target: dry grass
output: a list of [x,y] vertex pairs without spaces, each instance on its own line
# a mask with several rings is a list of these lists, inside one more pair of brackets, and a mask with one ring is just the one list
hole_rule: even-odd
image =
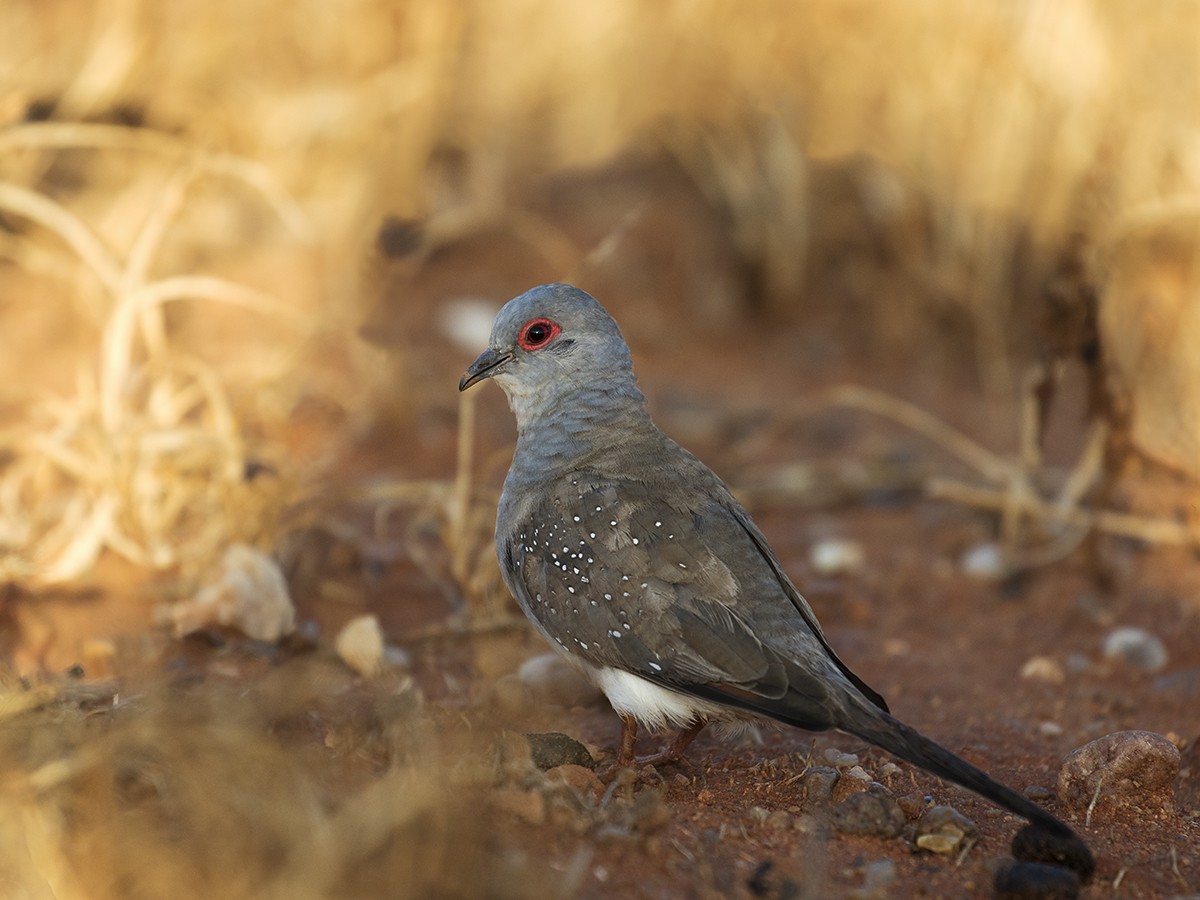
[[194,897],[303,898],[474,896],[491,884],[500,896],[531,897],[546,889],[544,872],[523,870],[520,861],[504,858],[478,830],[482,791],[496,777],[486,756],[475,753],[473,740],[457,734],[455,762],[446,763],[410,680],[350,685],[346,673],[311,660],[292,662],[256,688],[208,684],[116,694],[114,685],[46,684],[25,693],[9,685],[0,696],[0,795],[7,813],[0,827],[0,893],[9,898],[124,898]]
[[[853,185],[877,227],[897,237],[895,265],[925,285],[915,299],[869,296],[879,328],[902,328],[905,318],[953,306],[971,321],[981,373],[993,387],[1011,383],[1009,322],[1031,285],[1017,268],[1044,266],[1069,233],[1084,232],[1100,247],[1129,216],[1195,195],[1200,186],[1194,5],[1119,3],[876,4],[846,0],[796,5],[541,4],[528,0],[460,5],[368,2],[207,4],[204,9],[124,0],[97,0],[82,11],[15,2],[4,9],[6,31],[27,36],[2,65],[10,127],[0,135],[0,207],[11,224],[0,250],[55,300],[54,313],[75,320],[82,356],[54,360],[79,371],[74,387],[47,398],[14,386],[18,419],[4,428],[2,571],[11,579],[40,584],[80,579],[105,549],[152,570],[189,571],[205,566],[233,539],[271,546],[291,489],[243,478],[247,462],[282,458],[278,429],[304,398],[371,378],[349,345],[361,307],[354,297],[366,237],[385,212],[424,218],[436,240],[448,240],[521,205],[520,188],[536,172],[602,163],[649,136],[683,162],[712,202],[727,213],[740,251],[761,272],[760,287],[776,309],[802,304],[811,251],[827,223],[813,191],[813,161],[857,154],[876,158]],[[251,308],[262,320],[232,319],[243,338],[231,346],[194,346],[164,307],[184,298],[196,306],[191,321],[228,318],[216,304]],[[456,577],[473,579],[460,479],[448,512]],[[15,120],[36,103],[53,110],[54,122],[22,125]],[[332,376],[311,353],[331,346],[343,369]],[[271,278],[290,264],[313,276],[308,284]],[[150,127],[79,124],[116,115]],[[267,386],[270,403],[246,400]]]

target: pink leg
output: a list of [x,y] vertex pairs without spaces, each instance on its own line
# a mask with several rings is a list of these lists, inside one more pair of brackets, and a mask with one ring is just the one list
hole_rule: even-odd
[[642,757],[635,756],[637,722],[633,717],[621,715],[621,735],[616,764],[618,768],[636,765],[649,765],[654,766],[681,761],[688,746],[707,724],[705,719],[699,719],[677,732],[672,741],[658,752]]

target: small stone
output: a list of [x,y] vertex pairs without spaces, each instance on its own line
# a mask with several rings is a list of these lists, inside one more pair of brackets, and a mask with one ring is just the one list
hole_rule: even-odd
[[576,765],[591,769],[595,769],[596,763],[583,744],[563,733],[552,732],[550,733],[532,733],[523,735],[529,744],[531,761],[538,768],[544,771],[553,768],[566,765]]
[[808,768],[801,777],[798,783],[800,790],[801,797],[810,804],[820,806],[832,804],[834,788],[838,780],[837,770],[830,767],[814,766]]
[[845,753],[835,748],[827,748],[823,754],[824,761],[829,765],[839,769],[849,768],[858,764],[859,760],[857,755],[850,753]]
[[872,835],[889,838],[898,836],[903,830],[906,823],[905,815],[895,800],[872,791],[863,791],[852,795],[831,811],[831,823],[835,829],[847,834]]
[[1052,790],[1042,785],[1029,785],[1023,792],[1027,798],[1036,802],[1043,803],[1053,798],[1055,793]]
[[1061,736],[1064,732],[1063,727],[1058,723],[1051,721],[1043,721],[1038,727],[1038,731],[1043,735],[1050,737],[1054,737]]
[[1076,900],[1082,887],[1080,878],[1073,870],[1044,863],[1013,860],[1007,860],[999,867],[994,880],[995,896],[1001,900]]
[[548,780],[565,784],[574,790],[577,794],[594,802],[600,799],[604,792],[605,786],[591,768],[573,764],[565,764],[547,769],[545,773]]
[[557,653],[547,653],[526,660],[518,670],[517,677],[527,686],[538,701],[552,704],[565,708],[580,706],[589,706],[599,701],[602,695],[597,687]]
[[1103,644],[1103,653],[1108,660],[1121,661],[1134,668],[1149,672],[1157,672],[1163,669],[1168,661],[1168,654],[1164,644],[1158,637],[1142,629],[1133,627],[1122,627],[1112,630],[1105,638]]
[[901,768],[896,763],[890,762],[886,762],[877,769],[874,780],[878,782],[885,783],[901,773]]
[[1034,656],[1025,662],[1020,671],[1020,675],[1022,679],[1057,685],[1065,682],[1066,674],[1060,664],[1050,657],[1044,656]]
[[339,657],[352,669],[365,677],[372,677],[381,670],[384,656],[384,638],[377,618],[373,615],[365,615],[353,619],[342,628],[335,640],[335,649]]
[[810,550],[809,561],[816,574],[824,576],[842,575],[852,573],[861,569],[865,561],[865,553],[861,544],[853,540],[841,539],[823,539],[815,543]]
[[931,800],[928,795],[915,792],[898,797],[897,801],[905,815],[911,819],[916,819],[923,814],[926,809],[930,808]]
[[992,543],[982,543],[969,548],[963,555],[960,561],[960,567],[964,574],[979,580],[994,581],[1001,579],[1005,573],[1005,569],[1002,550],[998,544]]
[[1172,785],[1180,770],[1181,760],[1178,748],[1163,735],[1146,731],[1127,731],[1107,735],[1092,741],[1069,754],[1061,767],[1057,784],[1059,800],[1078,813],[1106,811],[1135,811],[1150,808],[1173,808]]
[[921,816],[916,825],[917,836],[915,842],[918,847],[935,853],[948,854],[957,852],[965,841],[977,838],[978,830],[975,824],[967,817],[951,807],[942,805],[929,808]]
[[872,780],[869,774],[859,765],[854,765],[841,773],[842,777],[853,778],[866,782],[870,782]]

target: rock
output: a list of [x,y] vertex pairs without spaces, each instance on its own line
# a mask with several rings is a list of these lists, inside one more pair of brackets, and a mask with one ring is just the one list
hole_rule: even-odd
[[833,809],[831,813],[831,823],[835,829],[846,834],[871,835],[889,838],[898,836],[903,830],[906,823],[905,815],[893,798],[874,791],[863,791],[852,795]]
[[1019,674],[1022,679],[1057,685],[1063,684],[1066,679],[1066,674],[1061,665],[1051,658],[1046,656],[1034,656],[1024,663]]
[[1002,578],[1006,572],[1002,551],[999,545],[994,543],[982,543],[969,548],[963,555],[960,561],[960,567],[964,574],[979,580],[990,581],[996,581]]
[[974,841],[978,836],[978,829],[972,820],[951,807],[942,805],[926,809],[916,824],[916,845],[921,849],[940,854],[949,854],[957,852],[966,841]]
[[235,628],[254,640],[275,642],[295,628],[295,611],[286,582],[278,564],[272,557],[248,545],[234,544],[227,549],[217,569],[193,598],[161,608],[155,613],[157,618],[169,624],[177,638],[212,625]]
[[589,767],[572,764],[565,764],[547,769],[545,773],[548,780],[564,784],[573,789],[579,796],[590,799],[593,803],[603,795],[605,787],[593,770]]
[[885,784],[893,778],[901,773],[901,768],[895,762],[886,762],[878,768],[874,776],[874,780]]
[[1060,801],[1077,813],[1104,811],[1134,811],[1152,808],[1170,809],[1173,805],[1172,785],[1180,770],[1181,756],[1175,745],[1163,735],[1145,731],[1127,731],[1107,735],[1092,741],[1069,754],[1060,769],[1057,788]]
[[812,805],[824,806],[832,804],[834,787],[838,780],[837,770],[831,767],[817,766],[811,766],[803,773],[798,783],[800,789],[801,797]]
[[365,615],[353,619],[342,628],[335,640],[335,649],[339,657],[352,669],[365,677],[371,677],[377,674],[382,668],[384,656],[384,637],[377,618],[373,615]]
[[1078,897],[1082,886],[1079,876],[1070,869],[1044,863],[1008,860],[999,867],[994,880],[995,896],[1004,900],[1073,900]]
[[562,733],[552,732],[550,733],[532,733],[523,735],[529,744],[531,761],[538,768],[544,771],[553,768],[566,765],[577,765],[593,770],[597,764],[582,743]]
[[810,550],[809,561],[816,574],[827,576],[848,574],[861,569],[865,561],[865,553],[862,545],[855,541],[843,539],[824,539],[816,542]]
[[908,818],[917,819],[929,808],[931,808],[932,800],[928,795],[918,792],[913,792],[897,798],[897,802]]
[[547,653],[526,660],[518,671],[517,676],[531,691],[535,699],[562,707],[588,706],[598,702],[602,695],[598,688],[556,653]]
[[840,777],[851,778],[866,782],[872,782],[871,776],[859,765],[854,765],[842,772]]
[[1120,627],[1111,631],[1105,638],[1103,644],[1103,653],[1108,660],[1121,661],[1134,668],[1149,672],[1157,672],[1163,669],[1168,661],[1168,654],[1165,646],[1159,638],[1143,629],[1132,627]]
[[848,768],[855,766],[859,763],[859,759],[857,755],[849,753],[845,753],[838,749],[834,748],[828,748],[823,752],[823,757],[827,764],[839,769]]

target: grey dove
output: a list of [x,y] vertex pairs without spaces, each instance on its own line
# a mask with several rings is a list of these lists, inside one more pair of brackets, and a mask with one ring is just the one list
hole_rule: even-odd
[[[1051,847],[1028,852],[1035,858],[1071,865],[1088,877],[1092,864],[1090,853],[1069,827],[1050,813],[890,715],[885,701],[836,656],[806,600],[791,582],[759,529],[716,474],[654,426],[636,383],[628,347],[615,321],[591,295],[564,283],[537,287],[505,304],[494,321],[488,346],[461,378],[460,391],[491,378],[505,391],[517,421],[518,441],[498,507],[496,547],[505,583],[545,639],[601,688],[622,722],[617,764],[672,762],[707,723],[758,715],[811,731],[840,729],[983,796],[1033,822]],[[634,754],[638,723],[655,730],[675,726],[678,735],[659,753],[638,759]]]

